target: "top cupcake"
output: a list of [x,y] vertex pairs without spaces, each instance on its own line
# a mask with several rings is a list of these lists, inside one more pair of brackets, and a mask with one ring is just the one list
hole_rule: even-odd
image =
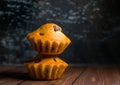
[[45,24],[39,27],[39,28],[32,32],[27,34],[27,38],[31,44],[34,49],[40,54],[51,55],[61,54],[70,43],[71,42],[69,38],[62,33],[62,28],[59,26],[53,23],[48,23],[46,24]]

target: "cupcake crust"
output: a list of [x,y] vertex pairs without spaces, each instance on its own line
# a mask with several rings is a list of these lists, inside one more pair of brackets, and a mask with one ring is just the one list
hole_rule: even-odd
[[57,79],[61,78],[61,77],[63,74],[65,70],[68,66],[68,64],[57,57],[54,57],[50,58],[44,58],[40,60],[42,61],[36,62],[34,61],[36,60],[25,62],[24,64],[27,69],[28,69],[28,73],[30,74],[31,78],[36,79],[51,80]]

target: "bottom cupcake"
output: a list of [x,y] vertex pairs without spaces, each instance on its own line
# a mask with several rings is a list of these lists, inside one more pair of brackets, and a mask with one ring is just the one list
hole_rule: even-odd
[[29,74],[31,77],[31,78],[36,79],[51,80],[57,79],[61,78],[61,77],[65,70],[68,66],[68,64],[57,57],[45,57],[47,58],[35,59],[34,60],[25,62],[24,64],[27,69]]

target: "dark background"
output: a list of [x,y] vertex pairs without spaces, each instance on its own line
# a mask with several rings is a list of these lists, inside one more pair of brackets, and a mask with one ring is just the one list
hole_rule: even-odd
[[120,1],[118,0],[0,0],[0,64],[2,65],[21,64],[26,60],[32,59],[37,53],[32,49],[29,43],[25,38],[26,34],[34,30],[40,26],[41,25],[48,22],[52,22],[57,24],[63,28],[63,32],[70,38],[72,42],[69,46],[64,52],[63,54],[59,55],[59,57],[70,64],[86,64],[84,65],[91,64],[102,64],[106,65],[115,64],[119,65],[120,63]]

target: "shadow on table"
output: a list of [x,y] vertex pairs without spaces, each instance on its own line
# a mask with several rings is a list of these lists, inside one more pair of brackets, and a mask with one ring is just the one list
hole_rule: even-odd
[[0,72],[0,80],[1,78],[4,79],[12,79],[25,80],[34,80],[31,78],[30,77],[27,72],[12,72],[6,71],[4,72]]

